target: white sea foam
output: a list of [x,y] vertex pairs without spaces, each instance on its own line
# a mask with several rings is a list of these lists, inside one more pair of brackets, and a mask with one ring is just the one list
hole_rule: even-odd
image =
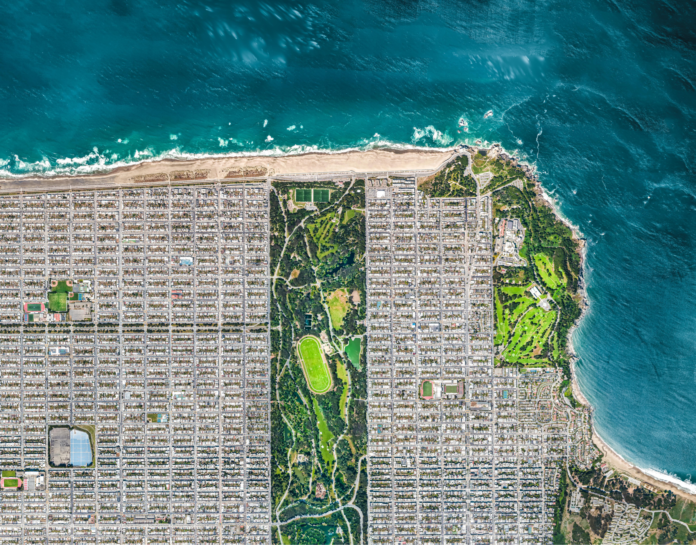
[[170,134],[169,136],[170,140],[174,141],[178,140],[178,135],[174,134]]
[[265,142],[271,142],[275,139],[270,135],[268,135],[265,140]]
[[[392,142],[388,140],[371,138],[362,140],[355,145],[336,149],[321,148],[315,145],[276,146],[272,148],[243,151],[212,153],[195,153],[185,152],[178,148],[173,148],[157,154],[150,148],[135,151],[131,154],[124,156],[110,151],[108,156],[93,152],[87,155],[93,160],[82,160],[83,158],[58,159],[52,162],[45,158],[40,161],[29,163],[23,162],[16,156],[9,160],[0,159],[0,177],[20,177],[31,175],[42,177],[49,177],[71,175],[86,175],[107,172],[114,169],[139,163],[152,162],[165,159],[184,160],[206,159],[211,158],[264,156],[274,157],[310,153],[335,154],[376,149],[420,150],[427,151],[452,151],[453,146],[423,146]],[[230,144],[242,144],[233,138],[225,140]],[[245,145],[252,145],[249,141]]]
[[658,480],[674,485],[684,491],[692,494],[696,494],[696,484],[689,481],[684,481],[673,475],[660,471],[652,469],[641,469],[645,474]]
[[286,128],[288,129],[286,130],[290,131],[294,131],[296,128],[296,126],[294,125],[292,125]]
[[268,120],[266,119],[264,119],[263,127],[265,128],[268,124]]
[[229,140],[228,140],[218,137],[219,146],[222,147],[227,147],[229,143]]
[[448,146],[453,142],[453,138],[446,133],[441,132],[431,125],[421,129],[414,127],[414,132],[412,138],[412,142],[417,142],[424,138],[430,138],[435,143],[444,146]]
[[138,159],[146,157],[153,157],[154,153],[151,149],[147,148],[143,150],[136,150],[134,154],[134,159]]

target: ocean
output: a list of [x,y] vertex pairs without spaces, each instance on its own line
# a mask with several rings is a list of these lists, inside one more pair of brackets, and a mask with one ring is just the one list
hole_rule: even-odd
[[450,147],[461,143],[498,143],[536,166],[545,189],[557,200],[559,209],[588,239],[586,275],[590,308],[575,335],[578,380],[595,410],[595,426],[607,443],[632,463],[671,478],[696,481],[696,419],[693,411],[696,374],[696,181],[694,162],[696,135],[695,3],[686,1],[500,0],[367,0],[352,2],[268,2],[113,0],[104,2],[24,0],[6,4],[0,22],[0,175],[83,173],[141,160],[216,154],[265,153],[275,154],[392,146]]

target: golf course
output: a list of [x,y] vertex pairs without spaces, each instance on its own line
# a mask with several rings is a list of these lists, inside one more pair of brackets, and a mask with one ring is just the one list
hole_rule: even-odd
[[302,338],[298,344],[298,350],[304,373],[309,387],[314,393],[319,394],[325,393],[330,390],[332,383],[331,375],[323,353],[319,339],[314,336],[309,335]]

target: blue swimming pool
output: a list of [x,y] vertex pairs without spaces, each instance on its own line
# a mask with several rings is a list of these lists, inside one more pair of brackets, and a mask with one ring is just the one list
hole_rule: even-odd
[[80,430],[71,430],[70,439],[70,457],[71,465],[79,467],[85,467],[92,464],[92,452],[88,433]]

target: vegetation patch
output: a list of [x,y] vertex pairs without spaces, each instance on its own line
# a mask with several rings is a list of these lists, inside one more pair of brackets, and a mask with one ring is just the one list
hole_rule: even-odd
[[[301,518],[275,529],[274,541],[296,543],[347,543],[349,527],[355,543],[367,543],[367,474],[363,458],[367,451],[367,381],[364,350],[360,350],[360,340],[365,334],[366,305],[365,240],[365,180],[355,180],[340,186],[327,181],[289,183],[273,181],[270,199],[271,268],[271,396],[274,401],[271,405],[271,488],[273,517],[283,522],[307,514],[317,518]],[[309,336],[335,347],[344,347],[353,339],[358,339],[351,346],[357,348],[352,359],[344,349],[320,359],[319,380],[330,381],[329,389],[320,395],[311,383],[298,341]],[[328,195],[314,192],[313,207],[295,207],[292,203],[297,189],[310,190],[328,190]],[[330,312],[328,298],[334,308]],[[343,498],[340,507],[336,498]],[[365,515],[362,519],[356,507]]]
[[485,154],[478,152],[472,157],[472,172],[477,175],[489,172],[492,177],[481,189],[481,193],[488,193],[499,189],[509,184],[518,179],[524,182],[526,178],[524,171],[519,167],[512,164],[497,157],[489,157],[487,153]]
[[334,436],[330,430],[321,408],[317,402],[316,398],[313,398],[313,406],[317,419],[317,424],[320,434],[320,446],[321,454],[325,462],[330,465],[334,462],[333,449]]
[[459,157],[445,168],[435,175],[421,181],[419,189],[434,198],[445,197],[475,197],[477,185],[476,181],[471,175],[464,175],[468,165],[468,159],[465,155]]
[[553,263],[546,254],[542,253],[534,254],[534,262],[544,284],[551,290],[555,290],[561,286],[565,286],[566,282],[565,277],[561,269],[560,276],[557,274]]
[[[525,239],[519,255],[531,256],[526,267],[498,267],[494,269],[495,305],[495,343],[499,348],[498,365],[528,366],[551,365],[561,367],[568,379],[570,356],[567,351],[567,334],[580,314],[581,294],[577,291],[580,275],[580,259],[579,246],[570,229],[557,218],[553,211],[537,193],[535,183],[525,178],[521,189],[515,185],[508,185],[493,194],[494,215],[497,222],[518,218],[525,228]],[[489,171],[495,175],[486,192],[505,176],[509,180],[524,173],[500,160],[476,155],[472,167],[475,172]]]
[[339,403],[340,417],[347,421],[347,419],[345,411],[347,398],[349,391],[349,376],[347,372],[344,364],[340,361],[336,361],[336,365],[337,373],[336,371],[337,378],[344,383],[343,391]]

